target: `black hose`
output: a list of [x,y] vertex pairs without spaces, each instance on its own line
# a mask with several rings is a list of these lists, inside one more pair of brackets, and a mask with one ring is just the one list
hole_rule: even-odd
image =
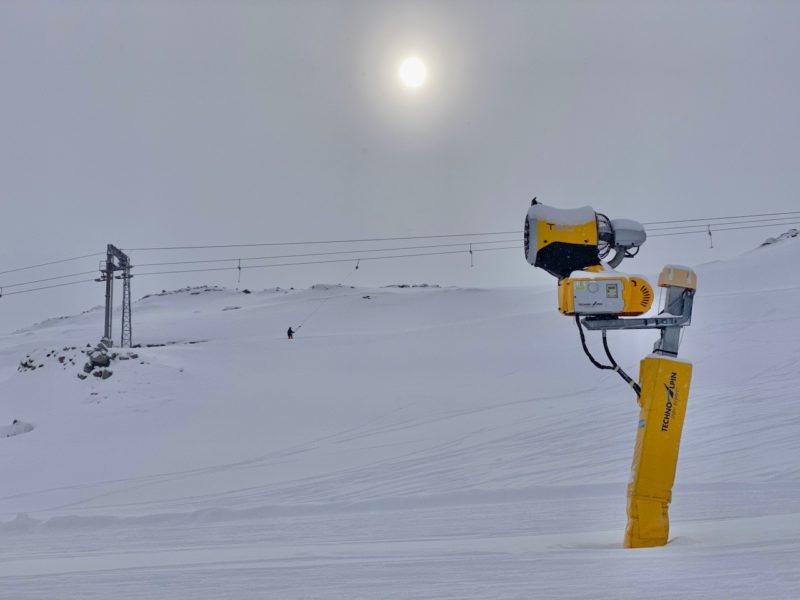
[[606,335],[606,330],[602,330],[603,344],[606,354],[612,365],[605,365],[597,361],[593,356],[587,346],[584,331],[580,320],[580,316],[576,315],[576,322],[579,332],[582,346],[585,353],[593,365],[599,369],[606,370],[613,370],[617,372],[635,392],[638,398],[641,394],[641,387],[626,373],[621,369],[614,359],[609,348]]
[[583,349],[585,353],[588,357],[594,366],[600,369],[614,370],[616,368],[612,365],[604,365],[598,362],[593,356],[589,350],[587,346],[585,336],[582,325],[580,320],[580,316],[576,315],[576,323],[578,328]]
[[602,330],[603,345],[607,356],[614,368],[619,374],[634,391],[639,398],[641,395],[641,389],[638,383],[637,383],[623,370],[618,366],[611,353],[609,348],[606,334],[606,330]]

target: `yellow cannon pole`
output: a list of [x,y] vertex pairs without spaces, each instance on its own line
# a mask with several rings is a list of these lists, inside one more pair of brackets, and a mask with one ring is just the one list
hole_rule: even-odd
[[686,409],[692,371],[691,363],[661,356],[652,355],[643,359],[640,366],[641,410],[632,466],[631,480],[628,486],[628,501],[627,508],[628,520],[625,536],[625,548],[647,547],[664,545],[668,542],[669,530],[668,510],[675,476],[682,430]]
[[[669,521],[668,512],[676,470],[680,443],[692,375],[692,363],[676,359],[680,328],[673,331],[663,332],[661,341],[656,344],[655,353],[643,359],[640,365],[640,415],[631,472],[631,478],[627,492],[627,511],[628,519],[624,543],[627,548],[649,547],[665,545],[669,538]],[[688,269],[669,267],[664,269],[659,279],[659,286],[668,288],[667,307],[671,306],[671,298],[679,298],[685,289],[695,290],[696,280],[694,272]]]

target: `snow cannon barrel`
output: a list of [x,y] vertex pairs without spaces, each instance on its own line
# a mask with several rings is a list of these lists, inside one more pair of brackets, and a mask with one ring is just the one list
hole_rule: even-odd
[[539,204],[535,199],[528,211],[524,226],[524,248],[526,260],[533,266],[541,268],[559,279],[567,277],[573,272],[601,266],[613,248],[615,255],[606,263],[613,268],[618,266],[625,257],[633,257],[646,239],[645,229],[640,223],[627,219],[612,220],[588,206],[572,209],[562,209]]

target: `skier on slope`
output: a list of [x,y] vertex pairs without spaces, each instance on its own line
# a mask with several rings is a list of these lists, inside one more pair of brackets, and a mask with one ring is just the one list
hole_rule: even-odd
[[292,328],[291,326],[290,326],[287,331],[287,333],[288,339],[292,340],[295,332]]

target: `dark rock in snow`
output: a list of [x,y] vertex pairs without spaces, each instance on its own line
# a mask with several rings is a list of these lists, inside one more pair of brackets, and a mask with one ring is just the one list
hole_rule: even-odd
[[95,366],[104,367],[109,366],[110,362],[109,356],[105,354],[94,354],[89,357],[90,362]]

